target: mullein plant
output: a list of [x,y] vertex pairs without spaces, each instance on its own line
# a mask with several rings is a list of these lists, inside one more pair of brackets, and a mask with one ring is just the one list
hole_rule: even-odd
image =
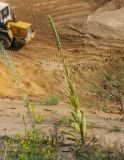
[[80,105],[76,91],[74,83],[70,72],[69,71],[67,64],[67,62],[66,62],[63,54],[63,50],[61,44],[58,32],[57,31],[56,27],[51,17],[51,16],[48,15],[48,21],[50,25],[50,27],[52,31],[56,44],[56,46],[61,55],[62,62],[64,71],[67,81],[69,91],[70,95],[70,100],[72,108],[70,123],[71,127],[79,133],[80,133],[81,139],[83,144],[85,144],[87,131],[86,124],[86,120],[84,111],[81,110]]

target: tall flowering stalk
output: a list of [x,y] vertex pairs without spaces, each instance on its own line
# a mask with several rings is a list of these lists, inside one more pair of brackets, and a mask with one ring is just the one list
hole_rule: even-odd
[[76,91],[74,83],[71,75],[67,66],[67,64],[64,57],[63,52],[63,51],[60,40],[59,36],[54,23],[51,17],[52,16],[48,16],[48,21],[50,25],[50,27],[52,31],[56,44],[56,46],[61,55],[61,57],[63,65],[64,72],[67,80],[69,92],[70,94],[70,100],[72,108],[71,116],[72,114],[72,116],[70,120],[70,123],[73,128],[80,133],[81,139],[83,144],[85,143],[87,130],[86,125],[86,120],[84,110],[83,112],[80,108],[80,105]]

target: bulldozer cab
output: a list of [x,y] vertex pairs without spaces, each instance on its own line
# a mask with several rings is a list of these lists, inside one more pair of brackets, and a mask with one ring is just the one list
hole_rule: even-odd
[[11,20],[10,9],[9,8],[9,4],[1,2],[0,3],[0,25],[5,24],[7,23],[5,22],[9,22],[7,21]]

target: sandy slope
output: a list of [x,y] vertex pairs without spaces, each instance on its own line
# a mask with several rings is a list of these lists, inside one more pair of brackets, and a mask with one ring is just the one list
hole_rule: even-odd
[[[28,21],[32,23],[36,31],[36,36],[30,43],[25,46],[21,48],[17,46],[8,51],[7,51],[13,60],[17,70],[24,84],[24,88],[27,94],[33,97],[39,97],[50,94],[56,94],[66,93],[65,82],[62,72],[62,67],[60,61],[60,55],[55,48],[55,44],[52,36],[50,30],[47,19],[47,15],[50,14],[53,18],[59,32],[64,50],[65,58],[70,65],[76,81],[76,86],[81,99],[83,99],[85,94],[87,96],[87,86],[89,79],[97,74],[97,68],[106,63],[109,58],[119,53],[124,51],[123,45],[124,41],[122,40],[109,39],[98,37],[94,37],[91,35],[84,32],[83,27],[85,18],[90,14],[94,12],[98,8],[103,5],[104,1],[102,0],[64,0],[63,1],[57,0],[20,0],[6,0],[11,4],[12,11],[16,12],[18,19]],[[1,63],[0,71],[1,75],[0,80],[1,83],[0,88],[0,96],[18,97],[19,93],[15,83],[15,81],[8,71],[5,68]],[[82,34],[67,27],[71,25],[82,31]],[[121,54],[121,55],[123,59],[123,54]]]
[[124,39],[124,32],[123,34],[124,26],[124,21],[123,17],[124,13],[124,8],[120,8],[122,9],[118,9],[113,11],[109,11],[97,12],[89,16],[87,20],[87,24],[88,32],[89,32],[95,35],[103,37],[110,37],[116,39]]
[[58,70],[55,68],[46,64],[46,66],[41,66],[31,63],[27,60],[16,64],[15,62],[14,64],[18,75],[21,80],[21,82],[18,88],[18,79],[14,79],[16,78],[12,75],[11,70],[8,70],[1,62],[0,67],[0,96],[3,97],[20,97],[21,95],[20,91],[19,89],[21,85],[24,90],[25,94],[29,95],[31,97],[36,97],[40,99],[41,97],[52,94],[59,94],[60,92],[64,92],[65,89],[62,87],[65,85],[65,81],[63,78],[63,74],[60,65],[56,65],[58,66]]

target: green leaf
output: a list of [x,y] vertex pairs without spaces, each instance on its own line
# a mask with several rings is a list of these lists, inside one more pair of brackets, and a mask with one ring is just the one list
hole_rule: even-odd
[[61,133],[65,135],[68,135],[76,139],[78,138],[75,136],[73,136],[75,135],[69,132],[63,131]]
[[75,129],[76,131],[80,133],[80,128],[78,123],[76,122],[72,122],[71,125],[71,127]]

